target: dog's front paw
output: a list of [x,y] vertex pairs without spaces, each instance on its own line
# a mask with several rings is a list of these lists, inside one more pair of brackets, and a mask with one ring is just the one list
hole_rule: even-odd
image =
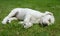
[[26,29],[31,27],[33,24],[31,23],[27,23],[25,24],[24,25],[25,30]]
[[28,26],[24,25],[24,28],[27,29],[31,27],[32,26]]
[[20,21],[19,24],[24,24],[24,22],[22,21]]

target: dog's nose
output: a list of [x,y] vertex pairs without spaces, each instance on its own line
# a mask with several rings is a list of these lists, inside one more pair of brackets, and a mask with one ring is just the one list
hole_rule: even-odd
[[48,24],[46,23],[42,23],[43,27],[48,26]]

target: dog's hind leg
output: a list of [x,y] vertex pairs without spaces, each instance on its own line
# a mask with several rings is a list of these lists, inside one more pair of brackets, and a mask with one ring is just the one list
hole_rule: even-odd
[[10,18],[7,20],[9,20],[8,23],[11,23],[12,20],[19,20],[15,17]]
[[9,15],[4,18],[2,22],[2,24],[6,24],[10,18],[16,15],[17,11],[18,10],[13,9],[9,14]]
[[8,16],[9,18],[15,16],[17,16],[15,15],[19,12],[17,10],[13,9],[9,14]]

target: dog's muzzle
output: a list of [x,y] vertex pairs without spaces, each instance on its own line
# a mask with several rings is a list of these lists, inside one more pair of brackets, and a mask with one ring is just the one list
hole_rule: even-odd
[[49,25],[46,23],[42,23],[43,28],[44,27]]

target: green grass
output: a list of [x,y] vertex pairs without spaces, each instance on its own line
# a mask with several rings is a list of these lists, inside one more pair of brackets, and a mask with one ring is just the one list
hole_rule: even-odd
[[[60,36],[60,0],[0,0],[0,36]],[[55,24],[52,25],[47,27],[42,27],[38,25],[34,25],[30,28],[28,29],[24,29],[22,25],[18,24],[19,21],[12,21],[12,23],[4,25],[1,23],[1,22],[5,16],[7,16],[13,8],[29,8],[40,11],[44,12],[45,11],[49,11],[53,13],[55,17]]]

